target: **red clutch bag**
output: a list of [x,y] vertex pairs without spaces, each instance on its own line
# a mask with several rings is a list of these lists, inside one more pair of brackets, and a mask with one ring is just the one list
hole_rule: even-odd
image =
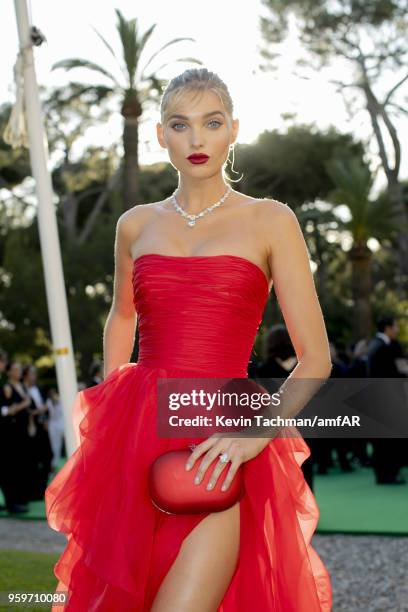
[[219,458],[215,459],[207,469],[202,480],[199,485],[194,484],[194,479],[200,464],[200,460],[196,461],[192,469],[186,470],[185,465],[191,454],[190,449],[182,449],[165,452],[154,460],[149,469],[148,483],[151,500],[156,507],[164,512],[171,514],[193,514],[209,512],[216,512],[224,510],[235,504],[241,497],[243,493],[243,484],[242,471],[240,466],[226,491],[222,491],[221,487],[228,471],[229,467],[225,467],[218,478],[215,487],[211,490],[207,490],[206,487]]

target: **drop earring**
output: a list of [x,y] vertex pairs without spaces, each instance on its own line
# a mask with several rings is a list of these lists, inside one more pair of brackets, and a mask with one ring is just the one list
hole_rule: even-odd
[[[234,168],[235,155],[234,154],[235,143],[231,143],[229,149],[229,153],[232,151],[232,158],[231,162],[229,159],[229,155],[227,161],[229,161],[230,161],[231,166],[231,172],[235,174],[240,174]],[[229,182],[238,182],[242,179],[243,175],[242,173],[240,177],[241,178],[235,180],[230,178],[228,178]]]

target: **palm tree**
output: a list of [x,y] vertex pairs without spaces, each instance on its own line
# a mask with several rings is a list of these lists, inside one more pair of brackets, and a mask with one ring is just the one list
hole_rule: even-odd
[[354,157],[346,159],[337,158],[326,163],[326,167],[336,187],[329,195],[330,201],[347,206],[351,217],[349,221],[341,223],[341,227],[349,231],[353,242],[348,254],[352,272],[352,293],[354,301],[355,315],[353,323],[355,340],[370,336],[372,332],[372,311],[370,299],[372,288],[372,253],[367,243],[370,238],[375,238],[379,241],[390,237],[395,229],[395,224],[392,219],[389,203],[383,199],[370,200],[369,196],[373,185],[373,177],[368,167],[358,158]]
[[[105,96],[118,95],[121,101],[121,113],[124,119],[123,136],[123,144],[124,152],[122,184],[123,210],[140,203],[139,184],[139,161],[138,157],[139,127],[140,119],[146,104],[152,102],[157,103],[161,94],[165,81],[156,76],[159,71],[172,62],[168,62],[162,65],[154,71],[148,70],[152,63],[162,51],[174,44],[183,41],[194,41],[194,38],[175,38],[166,43],[147,60],[143,67],[140,67],[140,60],[146,45],[152,34],[157,24],[153,24],[143,33],[139,33],[137,18],[126,20],[118,9],[114,9],[117,16],[117,30],[119,35],[123,57],[122,63],[109,43],[96,29],[93,29],[115,60],[119,69],[119,77],[103,67],[91,61],[75,58],[62,60],[53,64],[52,69],[62,68],[66,70],[77,68],[86,68],[97,72],[110,80],[111,85],[103,88]],[[200,60],[190,57],[184,57],[172,61],[203,64]],[[93,86],[83,85],[83,91],[89,91]],[[99,95],[102,87],[98,86]]]

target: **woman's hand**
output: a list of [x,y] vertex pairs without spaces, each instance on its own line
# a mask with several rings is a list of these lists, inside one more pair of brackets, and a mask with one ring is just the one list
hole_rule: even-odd
[[37,432],[37,428],[33,417],[32,415],[29,415],[29,421],[27,429],[28,434],[30,437],[34,437],[35,436]]
[[35,416],[40,415],[46,412],[48,409],[46,405],[43,404],[31,410],[30,413],[31,414]]
[[213,489],[220,475],[228,465],[229,467],[228,473],[221,488],[223,491],[227,490],[233,479],[240,465],[245,462],[256,457],[267,445],[271,440],[271,438],[244,438],[240,437],[234,438],[221,438],[215,434],[195,447],[186,465],[186,470],[191,470],[198,458],[205,453],[203,458],[197,471],[194,483],[198,485],[203,480],[206,470],[217,457],[224,452],[228,453],[229,462],[225,463],[217,462],[207,486],[208,491]]

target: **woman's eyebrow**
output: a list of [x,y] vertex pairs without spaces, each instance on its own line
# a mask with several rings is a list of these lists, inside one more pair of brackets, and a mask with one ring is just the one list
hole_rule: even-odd
[[[218,114],[222,115],[225,119],[225,114],[221,111],[217,110],[215,111],[211,111],[202,115],[203,119],[213,115]],[[181,114],[173,114],[169,116],[168,120],[174,119],[175,118],[180,119],[187,120],[190,118],[186,116]]]

